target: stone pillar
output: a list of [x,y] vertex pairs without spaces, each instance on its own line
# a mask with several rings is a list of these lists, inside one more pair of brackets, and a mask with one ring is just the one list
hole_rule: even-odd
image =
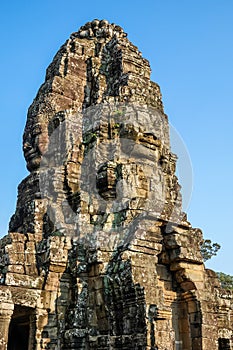
[[31,335],[31,343],[32,341],[36,342],[34,346],[35,350],[39,350],[46,349],[47,345],[50,341],[49,335],[45,335],[48,334],[47,330],[43,336],[43,332],[48,324],[48,312],[45,310],[37,308],[36,311],[31,320],[32,322],[32,329],[34,329],[33,335],[32,333]]
[[2,302],[0,305],[0,349],[3,350],[7,350],[8,337],[9,327],[11,319],[12,313],[13,315],[14,306],[12,303]]

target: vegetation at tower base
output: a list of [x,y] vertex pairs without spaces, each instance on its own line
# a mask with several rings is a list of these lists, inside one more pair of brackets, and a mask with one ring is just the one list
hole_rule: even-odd
[[[19,184],[16,210],[10,221],[9,234],[0,241],[0,345],[0,349],[47,349],[82,350],[86,349],[173,350],[210,350],[232,348],[232,292],[221,288],[217,275],[204,267],[200,246],[203,240],[201,230],[192,227],[182,210],[182,203],[179,183],[175,174],[177,158],[170,149],[168,117],[164,113],[159,85],[150,80],[150,67],[148,62],[128,39],[122,28],[105,20],[94,20],[73,33],[56,55],[46,71],[46,78],[28,111],[23,140],[24,155],[30,175]],[[17,334],[22,334],[19,341]]]

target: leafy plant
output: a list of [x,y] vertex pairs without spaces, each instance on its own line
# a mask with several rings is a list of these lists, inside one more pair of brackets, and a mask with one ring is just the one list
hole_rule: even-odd
[[233,289],[233,276],[226,274],[222,272],[216,272],[217,275],[220,282],[222,288],[227,289]]
[[211,243],[213,242],[209,239],[205,239],[202,244],[201,247],[201,253],[204,261],[206,261],[210,259],[214,256],[216,256],[218,251],[221,247],[218,243]]

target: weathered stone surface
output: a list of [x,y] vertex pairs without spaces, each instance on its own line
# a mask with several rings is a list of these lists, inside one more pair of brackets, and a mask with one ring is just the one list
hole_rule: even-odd
[[[47,70],[45,81],[29,109],[23,139],[24,153],[30,175],[19,185],[16,211],[10,222],[10,233],[0,241],[0,339],[1,349],[7,349],[7,341],[11,348],[82,350],[87,349],[102,350],[106,349],[213,350],[231,348],[233,317],[231,292],[221,289],[215,273],[205,269],[200,252],[201,230],[192,228],[183,212],[179,183],[175,174],[177,157],[170,150],[168,118],[164,113],[159,85],[150,80],[150,66],[120,27],[103,20],[95,20],[88,23],[70,37],[57,53]],[[21,324],[24,336],[15,343],[17,329]]]

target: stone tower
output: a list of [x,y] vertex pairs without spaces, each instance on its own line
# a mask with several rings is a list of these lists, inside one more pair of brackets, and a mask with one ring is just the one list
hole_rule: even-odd
[[23,139],[23,148],[29,175],[19,186],[16,212],[11,218],[8,235],[0,241],[1,258],[0,263],[0,349],[17,350],[27,349],[34,350],[48,349],[59,350],[109,349],[154,350],[215,350],[232,349],[232,293],[221,288],[214,272],[205,269],[200,252],[201,231],[192,227],[182,210],[180,188],[176,174],[176,157],[170,150],[168,118],[164,113],[159,86],[150,80],[150,67],[148,62],[128,39],[122,28],[105,20],[93,20],[74,33],[60,49],[47,69],[45,81],[29,109]]

